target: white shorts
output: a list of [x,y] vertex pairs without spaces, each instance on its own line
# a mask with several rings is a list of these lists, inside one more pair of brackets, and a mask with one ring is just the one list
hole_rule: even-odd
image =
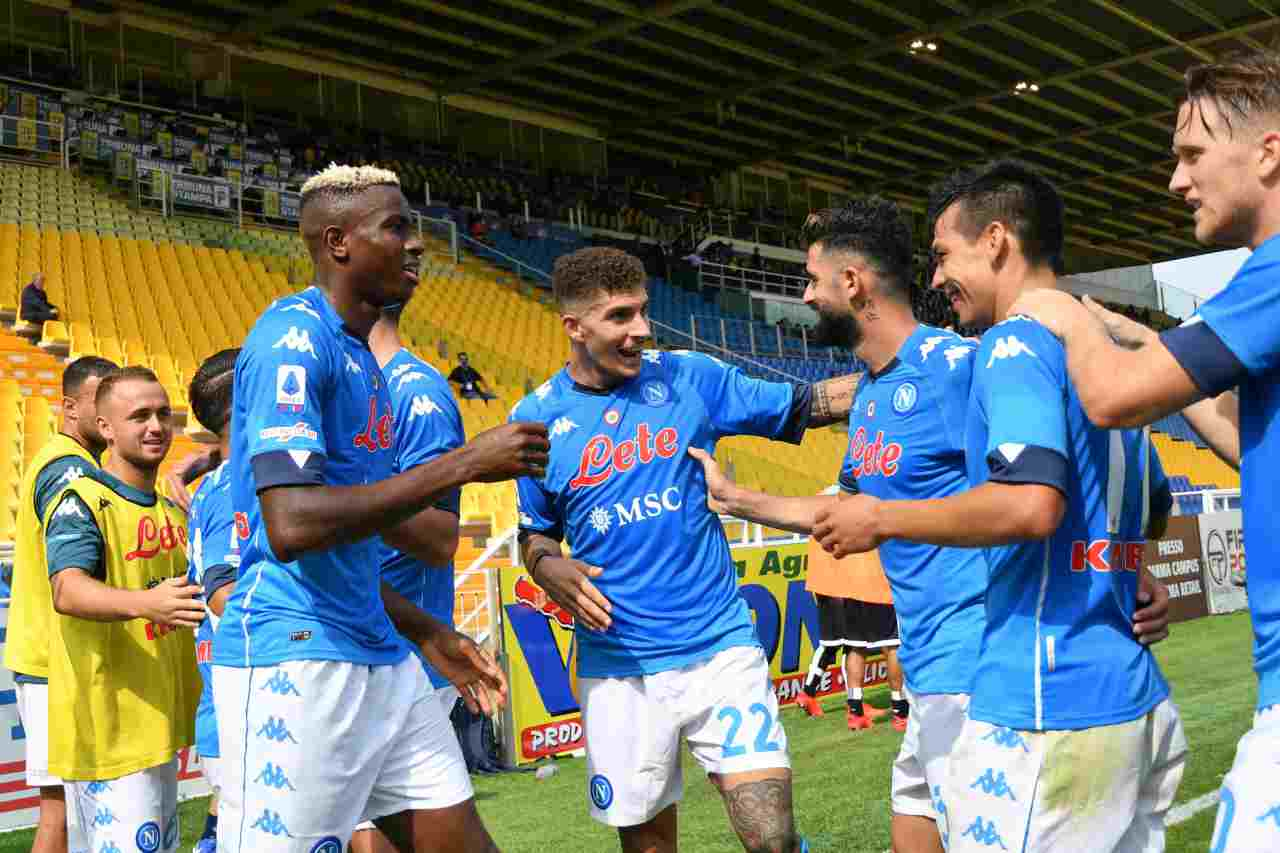
[[18,714],[24,731],[26,740],[25,773],[27,784],[33,787],[49,787],[63,785],[63,779],[48,773],[48,684],[15,683]]
[[1273,789],[1280,760],[1280,704],[1259,711],[1255,716],[1253,728],[1240,740],[1232,767],[1223,782],[1211,849],[1212,853],[1240,853],[1280,849],[1280,798]]
[[176,853],[181,836],[177,800],[179,763],[176,757],[167,763],[112,780],[67,782],[69,820],[74,808],[77,824],[83,828],[87,849],[91,851],[139,851],[143,853]]
[[211,789],[216,792],[221,788],[220,771],[220,758],[215,756],[210,756],[198,755],[201,771]]
[[[451,685],[447,685],[440,687],[434,688],[436,700],[440,703],[447,722],[460,694],[457,688]],[[370,819],[359,823],[355,828],[355,832],[375,830],[376,826]]]
[[707,773],[726,775],[766,769],[790,768],[787,745],[766,660],[760,647],[742,646],[721,651],[708,660],[677,669],[644,676],[605,679],[583,678],[579,682],[586,747],[590,814],[597,820],[613,827],[642,824],[682,797],[681,740],[685,740],[692,754]]
[[219,852],[222,853],[342,853],[357,823],[408,810],[442,809],[469,800],[473,794],[461,748],[417,657],[410,655],[396,665],[374,666],[328,661],[291,661],[272,667],[212,667],[220,746]]
[[925,817],[937,821],[940,837],[947,838],[946,812],[943,797],[947,782],[948,760],[966,722],[970,696],[966,694],[914,694],[904,690],[911,707],[905,736],[892,770],[891,797],[893,814]]
[[989,853],[995,847],[1023,853],[1054,851],[1088,851],[1094,853],[1156,853],[1164,850],[1165,816],[1173,801],[1185,766],[1187,743],[1176,707],[1167,699],[1141,718],[1125,723],[1080,730],[1034,732],[1013,730],[970,719],[965,724],[950,759],[945,797],[950,853]]

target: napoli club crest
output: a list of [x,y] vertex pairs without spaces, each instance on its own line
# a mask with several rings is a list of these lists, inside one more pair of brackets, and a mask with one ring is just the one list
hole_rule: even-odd
[[664,405],[668,402],[670,396],[668,388],[664,382],[657,380],[651,380],[644,383],[642,387],[642,396],[646,404],[656,407]]
[[916,403],[918,396],[918,392],[916,386],[910,382],[904,382],[895,390],[892,402],[894,411],[900,414],[905,414],[913,409]]

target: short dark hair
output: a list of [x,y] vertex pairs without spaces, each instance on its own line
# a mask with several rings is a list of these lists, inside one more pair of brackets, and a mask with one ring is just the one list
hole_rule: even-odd
[[196,371],[190,382],[188,392],[192,413],[200,425],[211,432],[219,435],[231,419],[232,392],[236,360],[240,352],[239,347],[220,351],[206,359]]
[[119,369],[118,365],[111,361],[99,356],[88,355],[76,359],[66,366],[62,378],[62,393],[64,397],[73,397],[79,392],[87,380],[94,377],[102,378]]
[[[1203,99],[1211,100],[1220,110],[1229,135],[1232,131],[1232,117],[1246,123],[1262,114],[1280,115],[1280,51],[1264,48],[1229,53],[1215,62],[1193,65],[1185,73],[1185,103],[1194,103]],[[1212,132],[1202,113],[1200,117],[1207,131]]]
[[108,374],[102,378],[95,394],[95,405],[101,407],[116,385],[129,381],[145,381],[159,384],[159,380],[155,373],[147,367],[138,365],[133,365],[120,368]]
[[849,200],[841,207],[829,208],[810,215],[802,227],[802,236],[806,246],[820,244],[822,252],[845,252],[862,255],[890,285],[893,293],[903,301],[909,301],[913,263],[912,237],[910,227],[897,205],[878,196]]
[[627,252],[611,247],[588,247],[560,257],[555,261],[552,278],[552,287],[555,300],[561,308],[578,303],[600,291],[610,295],[647,289],[647,277],[642,261]]
[[1048,265],[1056,272],[1061,272],[1064,237],[1064,206],[1061,196],[1051,182],[1024,163],[1009,159],[1001,159],[975,168],[958,170],[931,187],[929,205],[929,229],[931,234],[937,220],[954,204],[960,204],[958,223],[960,230],[972,241],[993,221],[1000,221],[1016,234],[1026,259],[1036,265]]

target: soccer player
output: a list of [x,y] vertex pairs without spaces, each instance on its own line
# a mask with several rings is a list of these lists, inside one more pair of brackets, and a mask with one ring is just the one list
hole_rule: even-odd
[[[386,307],[369,337],[370,348],[380,366],[391,397],[396,427],[394,472],[400,473],[463,445],[465,438],[461,415],[447,380],[434,368],[404,347],[398,330],[404,303]],[[460,490],[456,489],[419,514],[403,532],[412,537],[412,545],[403,552],[384,544],[381,550],[382,579],[408,600],[446,626],[454,627],[454,557],[459,539]],[[353,853],[395,852],[370,822],[359,824],[351,844]],[[459,695],[445,677],[424,661],[430,684],[445,716],[449,716]]]
[[50,503],[45,516],[47,560],[56,612],[50,644],[49,695],[50,770],[66,780],[89,850],[176,851],[180,833],[177,810],[177,751],[190,746],[200,690],[192,631],[205,617],[199,587],[186,580],[186,515],[176,504],[156,494],[156,477],[172,440],[171,411],[166,391],[149,369],[128,366],[101,379],[95,397],[99,428],[107,441],[108,456],[100,473],[72,480]]
[[[819,314],[818,341],[852,348],[868,369],[858,385],[849,419],[849,444],[840,468],[841,496],[777,497],[751,491],[727,480],[710,457],[703,457],[710,493],[730,514],[808,535],[818,513],[859,492],[882,499],[946,498],[969,487],[964,465],[964,428],[975,345],[953,333],[918,323],[911,312],[912,231],[894,204],[869,197],[812,216],[803,230],[808,247],[806,302]],[[897,851],[941,851],[947,833],[946,810],[942,802],[948,755],[965,721],[972,678],[983,629],[983,592],[986,570],[981,551],[887,539],[880,547],[880,558],[891,587],[902,643],[899,653],[910,708],[905,737],[892,771],[892,841]]]
[[[1177,162],[1169,187],[1193,208],[1195,236],[1201,243],[1225,247],[1247,246],[1254,252],[1221,293],[1209,300],[1184,325],[1158,335],[1095,309],[1107,321],[1106,329],[1071,299],[1043,290],[1025,294],[1017,309],[1032,314],[1059,335],[1067,354],[1067,367],[1089,419],[1103,428],[1147,424],[1183,408],[1189,422],[1217,454],[1241,470],[1243,516],[1250,560],[1249,597],[1259,688],[1254,728],[1241,739],[1231,771],[1224,780],[1212,850],[1232,853],[1280,848],[1280,824],[1271,782],[1280,753],[1280,536],[1274,504],[1274,483],[1280,452],[1280,274],[1280,54],[1261,49],[1190,68],[1185,75],[1185,98],[1178,111],[1172,140]],[[1121,339],[1121,346],[1108,339],[1108,330]]]
[[[1089,424],[1066,372],[1063,348],[1046,328],[1025,317],[1007,317],[1009,308],[1023,290],[1054,286],[1064,238],[1062,200],[1051,184],[1022,164],[1004,161],[949,176],[932,194],[934,286],[946,292],[963,325],[993,325],[973,356],[973,383],[963,439],[971,489],[939,500],[879,500],[865,493],[818,512],[813,534],[835,556],[871,549],[890,539],[983,549],[986,557],[985,626],[972,684],[968,717],[951,753],[944,792],[950,851],[984,850],[996,844],[1029,850],[1163,850],[1165,813],[1171,805],[1186,759],[1186,740],[1165,681],[1150,650],[1135,640],[1129,617],[1136,598],[1145,536],[1162,528],[1172,503],[1166,480],[1144,432],[1102,431]],[[908,401],[894,392],[900,410]]]
[[214,633],[234,584],[239,564],[239,549],[230,494],[229,458],[232,387],[238,349],[228,349],[216,353],[201,364],[190,382],[189,393],[192,414],[203,428],[216,436],[221,464],[207,475],[191,500],[188,524],[188,579],[202,589],[207,616],[196,632],[196,653],[202,688],[195,720],[195,741],[203,772],[212,790],[206,824],[196,847],[196,853],[213,853],[216,849],[219,792],[222,786],[219,771],[220,755],[212,683],[211,663]]
[[[794,830],[787,744],[768,670],[747,606],[739,595],[723,526],[708,508],[702,468],[685,451],[693,446],[710,452],[723,435],[750,434],[798,443],[807,425],[831,422],[846,415],[853,381],[848,376],[805,387],[759,381],[707,355],[642,349],[648,335],[646,274],[639,260],[616,249],[588,248],[558,259],[551,282],[571,348],[569,365],[520,402],[511,416],[545,422],[553,439],[547,475],[518,479],[522,553],[533,579],[575,617],[579,686],[588,761],[590,813],[599,821],[618,828],[623,851],[675,851],[683,740],[723,795],[729,818],[746,850],[789,851],[807,849]],[[573,546],[574,560],[562,559],[561,540]]]
[[473,710],[491,711],[505,698],[506,682],[492,657],[379,582],[379,534],[393,547],[409,549],[413,517],[468,481],[496,481],[544,470],[547,458],[546,429],[539,424],[512,424],[481,434],[464,447],[394,476],[395,436],[391,396],[366,339],[385,307],[407,301],[416,286],[423,247],[395,174],[375,167],[333,166],[308,180],[301,195],[301,229],[316,270],[315,286],[270,305],[244,342],[234,376],[229,475],[241,556],[241,569],[215,636],[213,678],[221,760],[218,848],[225,853],[266,850],[305,853],[341,853],[361,819],[373,820],[401,851],[472,853],[496,849],[477,813],[461,750],[409,642],[417,644],[434,667],[457,687]]
[[[69,832],[77,836],[79,827],[68,825],[63,781],[48,772],[48,690],[49,644],[54,614],[46,561],[43,519],[49,502],[69,482],[96,468],[107,443],[98,426],[94,398],[100,379],[118,368],[114,363],[96,356],[84,356],[68,364],[62,376],[62,422],[60,431],[49,440],[26,466],[19,489],[14,568],[3,664],[14,672],[18,709],[26,740],[26,782],[39,790],[39,816],[32,853],[67,853]],[[73,837],[72,848],[81,847]]]

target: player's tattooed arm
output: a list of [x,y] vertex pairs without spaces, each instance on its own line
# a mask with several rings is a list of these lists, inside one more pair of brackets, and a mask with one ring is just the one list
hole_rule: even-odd
[[577,622],[590,629],[600,631],[607,630],[611,624],[611,604],[591,581],[604,573],[602,569],[574,559],[563,557],[560,542],[546,535],[524,530],[519,536],[524,562],[534,580],[554,602],[571,614]]
[[862,377],[861,372],[820,381],[812,385],[812,398],[809,416],[809,427],[819,427],[847,421],[857,386]]
[[795,830],[792,803],[791,778],[784,776],[743,783],[722,790],[730,822],[748,853],[792,853],[798,849],[799,843]]

